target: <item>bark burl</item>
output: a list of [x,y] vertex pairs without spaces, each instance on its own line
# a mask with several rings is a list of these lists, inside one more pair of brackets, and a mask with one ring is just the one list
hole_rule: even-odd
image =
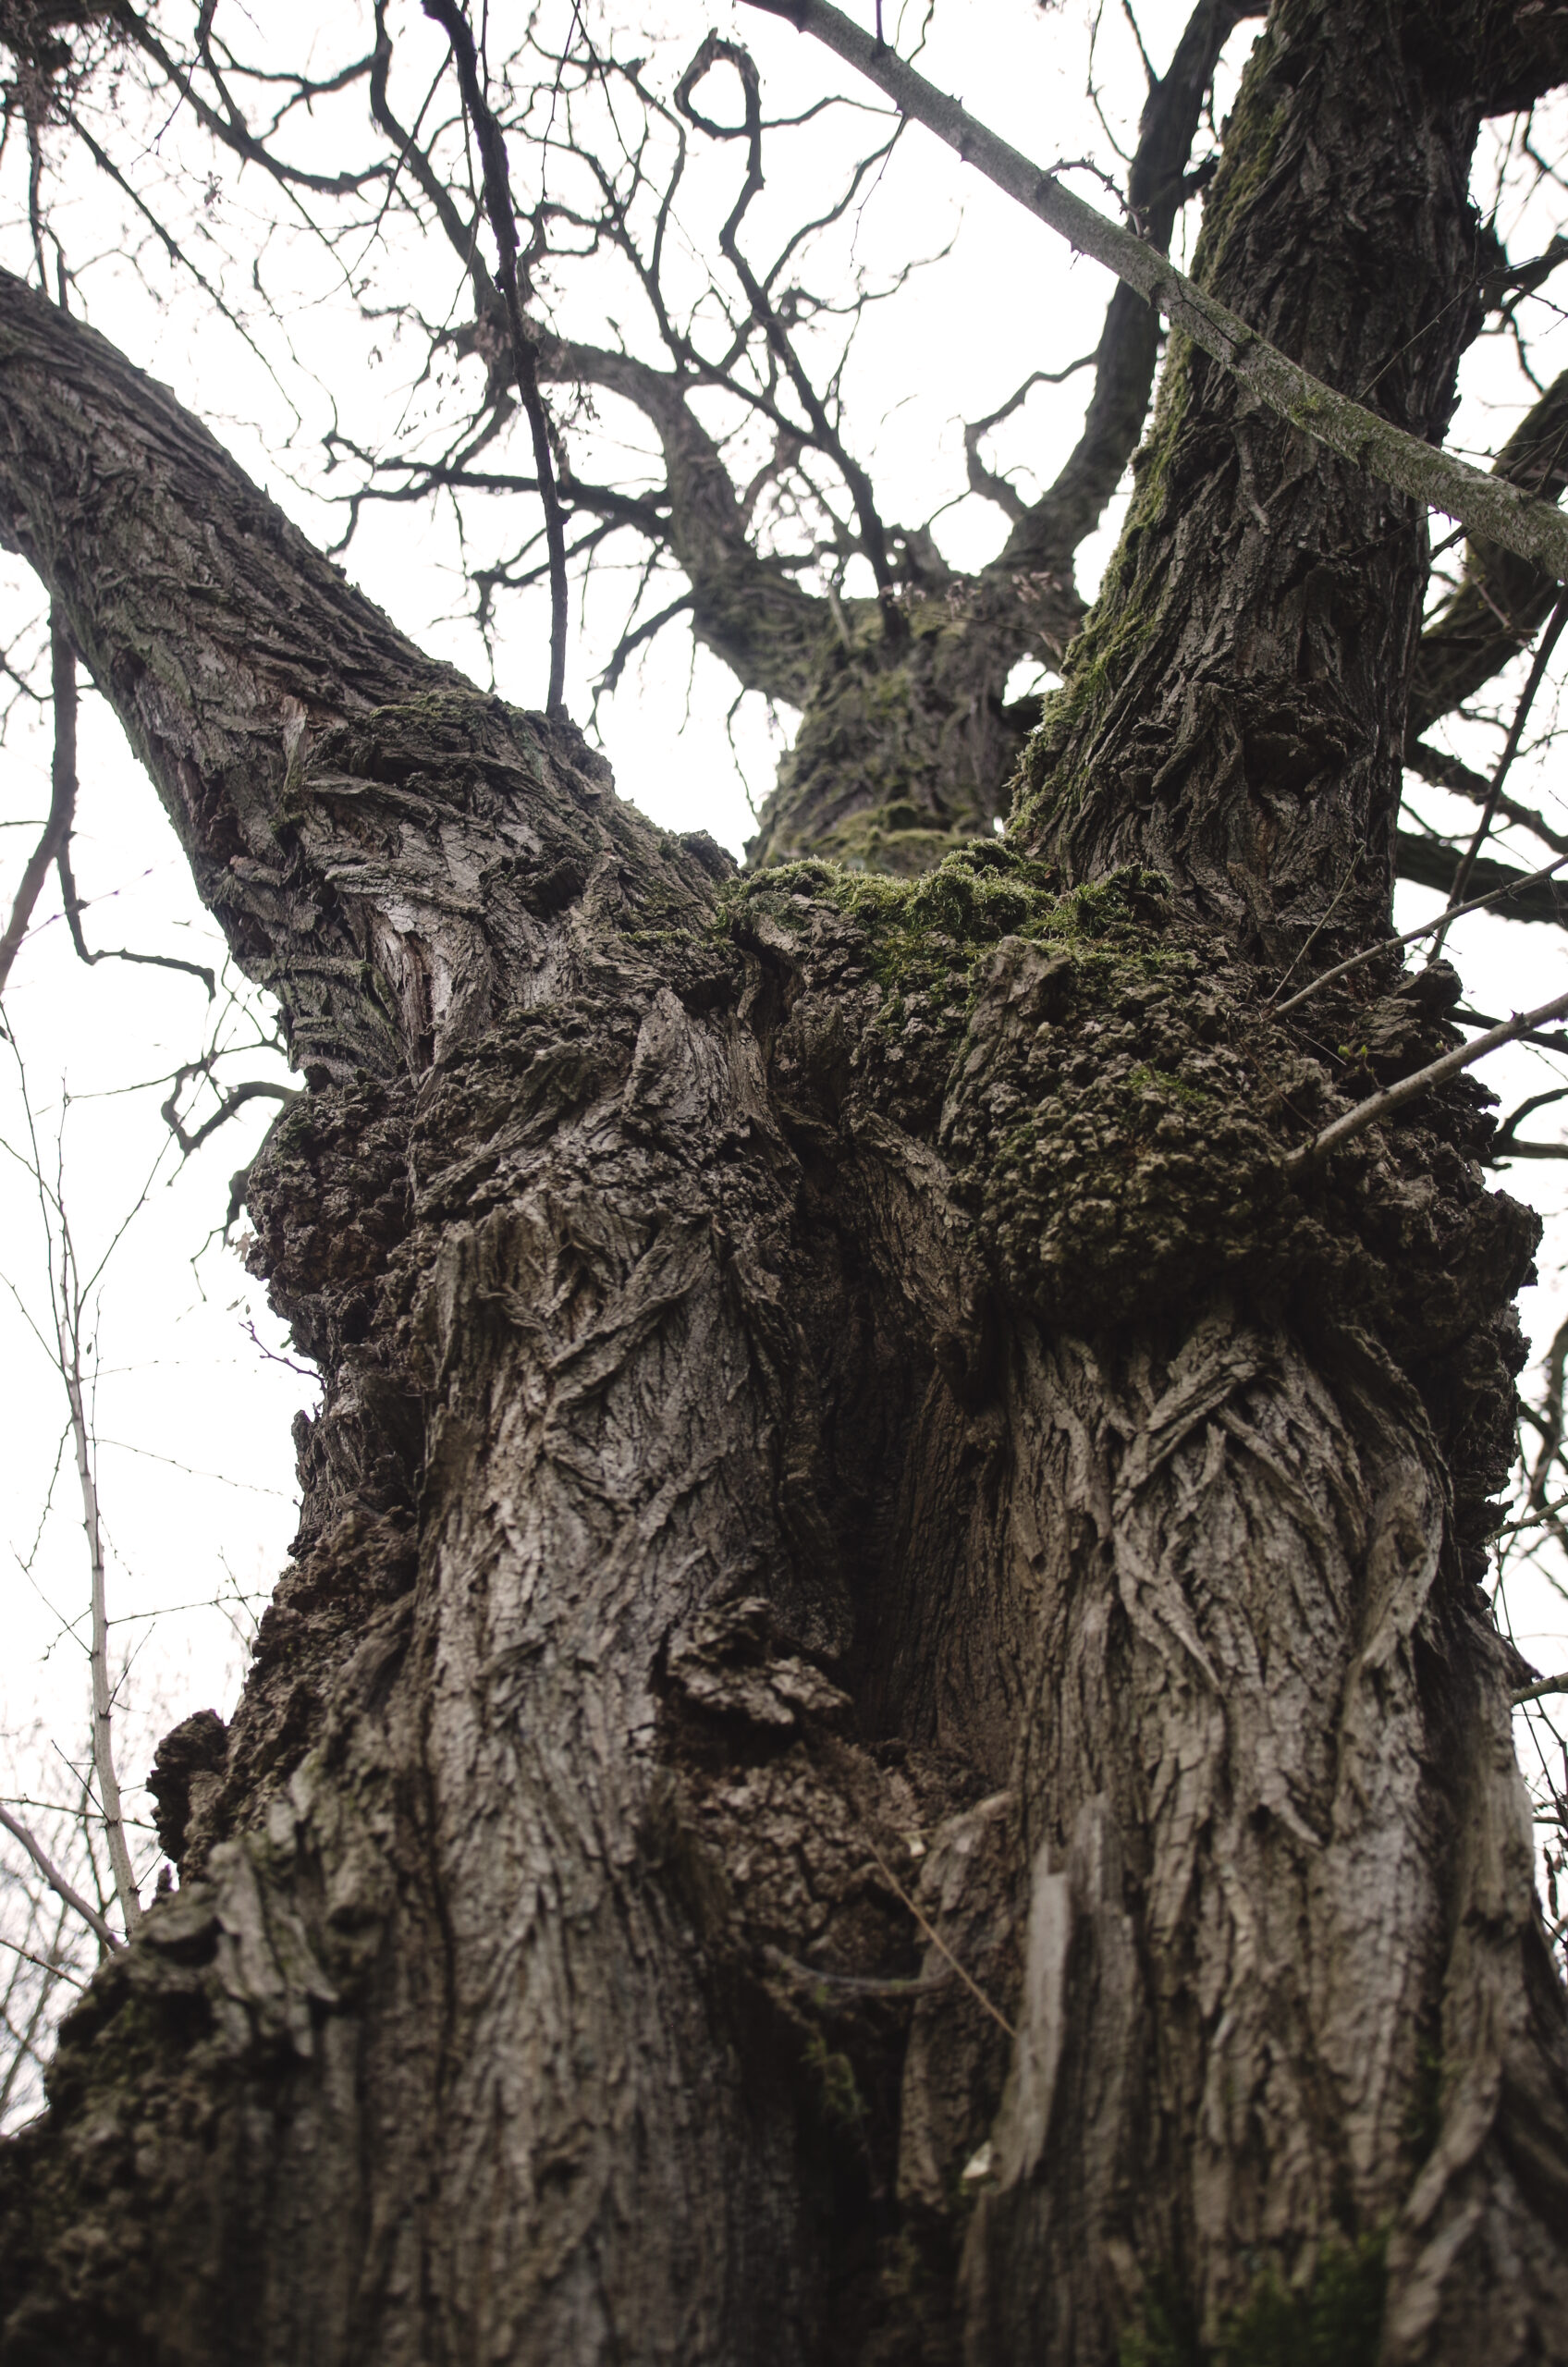
[[[255,1262],[325,1380],[322,1417],[300,1429],[304,1521],[231,1727],[193,1719],[160,1756],[160,1817],[183,1876],[66,2026],[45,2121],[0,2153],[6,2367],[349,2367],[492,2361],[871,2362],[1512,2361],[1568,2358],[1568,2054],[1509,1734],[1510,1661],[1476,1581],[1509,1445],[1531,1217],[1484,1183],[1485,1101],[1462,1079],[1292,1183],[1286,1160],[1333,1113],[1449,1041],[1442,996],[1371,967],[1281,1023],[1269,989],[1384,930],[1427,536],[1412,507],[1239,402],[1219,371],[1174,339],[1122,548],[1028,758],[1010,832],[907,880],[803,859],[738,879],[720,851],[643,822],[570,726],[509,710],[419,654],[279,517],[174,399],[18,282],[0,278],[0,533],[36,567],[145,762],[240,962],[278,994],[307,1082],[251,1175]],[[1481,116],[1562,79],[1561,20],[1549,10],[1282,0],[1255,50],[1208,207],[1198,276],[1310,369],[1435,438],[1476,312],[1466,166]]]

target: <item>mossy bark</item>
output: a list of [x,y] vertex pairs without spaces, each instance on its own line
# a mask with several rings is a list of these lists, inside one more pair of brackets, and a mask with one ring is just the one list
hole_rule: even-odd
[[[1178,360],[1114,583],[1063,697],[1029,825],[905,881],[812,857],[741,882],[717,848],[651,829],[569,730],[511,712],[425,661],[303,544],[178,406],[78,325],[0,277],[0,527],[44,577],[144,757],[239,959],[276,987],[309,1083],[252,1171],[253,1262],[324,1377],[323,1412],[300,1430],[303,1523],[231,1725],[188,1721],[161,1754],[158,1814],[183,1876],[66,2027],[44,2121],[0,2152],[0,2353],[8,2367],[338,2367],[490,2361],[1095,2367],[1326,2344],[1398,2367],[1499,2367],[1566,2355],[1568,2061],[1508,1726],[1513,1662],[1475,1581],[1506,1463],[1532,1219],[1485,1184],[1485,1101],[1464,1079],[1296,1183],[1287,1156],[1334,1113],[1447,1040],[1441,1011],[1365,972],[1302,1033],[1268,1016],[1276,958],[1345,879],[1336,933],[1379,926],[1421,534],[1396,504],[1233,410],[1207,365]],[[1208,252],[1330,364],[1437,423],[1464,249],[1463,101],[1394,13],[1289,3],[1247,87]],[[1391,251],[1385,182],[1420,234]]]
[[[1354,942],[1387,918],[1403,743],[1403,711],[1426,579],[1427,523],[1417,509],[1268,413],[1253,410],[1219,366],[1175,336],[1151,434],[1137,461],[1133,510],[1104,592],[1027,761],[1025,839],[1089,875],[1133,860],[1156,863],[1243,941],[1287,960],[1314,928]],[[1453,402],[1455,363],[1477,324],[1479,227],[1466,199],[1467,169],[1484,93],[1462,60],[1486,11],[1356,14],[1304,1],[1275,8],[1244,72],[1194,265],[1198,283],[1316,374],[1423,439],[1439,440]]]

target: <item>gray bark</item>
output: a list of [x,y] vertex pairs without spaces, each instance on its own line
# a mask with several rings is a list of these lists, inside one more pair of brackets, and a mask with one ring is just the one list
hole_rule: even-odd
[[[1517,1289],[1536,1229],[1480,1172],[1490,1121],[1464,1078],[1292,1183],[1290,1150],[1451,1038],[1440,1010],[1372,966],[1280,1023],[1266,996],[1357,854],[1364,867],[1315,961],[1381,931],[1424,542],[1403,503],[1247,417],[1207,365],[1176,357],[1122,558],[1041,741],[1022,827],[904,883],[803,861],[738,882],[717,849],[651,829],[568,728],[511,712],[420,656],[290,530],[172,398],[16,281],[0,277],[0,529],[40,571],[143,756],[241,963],[276,990],[312,1090],[277,1122],[250,1181],[256,1265],[325,1380],[323,1415],[300,1431],[303,1526],[232,1724],[188,1720],[159,1754],[160,1825],[183,1873],[66,2027],[44,2123],[0,2152],[0,2353],[8,2367],[510,2361],[1022,2362],[1317,2357],[1427,2367],[1568,2358],[1568,2054],[1508,1730],[1513,1662],[1475,1582],[1509,1454]],[[1240,276],[1320,374],[1378,381],[1403,423],[1439,424],[1464,335],[1469,20],[1289,3],[1249,68],[1201,262],[1228,301]]]

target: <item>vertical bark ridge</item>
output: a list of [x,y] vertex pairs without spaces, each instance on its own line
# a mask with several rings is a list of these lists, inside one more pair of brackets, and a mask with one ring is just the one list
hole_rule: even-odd
[[[1390,887],[1406,688],[1417,636],[1427,555],[1426,523],[1410,503],[1318,452],[1295,431],[1246,409],[1225,372],[1174,337],[1123,544],[1028,760],[1022,828],[1029,844],[1057,852],[1074,877],[1096,877],[1131,859],[1153,862],[1243,941],[1282,954],[1326,918],[1348,943],[1384,925]],[[1465,183],[1480,108],[1458,66],[1463,30],[1441,12],[1391,10],[1357,18],[1355,36],[1321,0],[1296,0],[1273,11],[1244,73],[1194,262],[1195,276],[1286,352],[1420,436],[1439,438],[1452,405],[1455,364],[1476,323],[1476,233]]]

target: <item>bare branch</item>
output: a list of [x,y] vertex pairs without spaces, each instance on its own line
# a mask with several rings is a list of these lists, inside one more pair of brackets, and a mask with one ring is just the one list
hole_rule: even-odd
[[1134,288],[1282,418],[1371,476],[1449,516],[1561,578],[1568,575],[1568,516],[1415,436],[1325,385],[1256,333],[1241,317],[1201,289],[1145,240],[1113,224],[1014,149],[823,0],[746,0],[811,33],[879,85],[897,104],[1032,214]]
[[188,1134],[178,1112],[178,1095],[190,1076],[200,1073],[210,1077],[212,1062],[208,1058],[184,1065],[177,1073],[173,1088],[159,1110],[186,1158],[194,1153],[208,1138],[247,1104],[257,1098],[268,1098],[286,1104],[300,1098],[300,1089],[267,1080],[249,1080],[227,1091],[217,1110],[192,1132]]
[[77,957],[90,967],[104,961],[120,961],[134,964],[164,968],[196,977],[205,987],[209,1001],[215,1000],[216,975],[211,967],[169,955],[141,953],[123,948],[89,950],[83,937],[80,916],[85,907],[78,892],[70,862],[68,840],[56,857],[56,868],[61,889],[66,919]]
[[[738,232],[747,208],[762,186],[760,84],[754,61],[744,48],[709,32],[678,86],[675,103],[688,119],[718,140],[745,139],[748,170],[740,194],[719,234],[720,248],[741,282],[752,309],[807,414],[817,446],[832,459],[849,489],[860,529],[861,541],[882,602],[884,626],[890,639],[901,638],[904,628],[889,595],[892,580],[886,533],[868,475],[847,451],[765,289],[739,247]],[[692,94],[704,76],[720,62],[733,67],[741,83],[745,118],[740,127],[724,126],[698,112]]]
[[1568,1098],[1568,1085],[1542,1092],[1528,1098],[1513,1111],[1494,1137],[1489,1155],[1494,1159],[1521,1158],[1568,1159],[1568,1144],[1544,1145],[1516,1139],[1516,1129],[1523,1121],[1538,1110]]
[[1564,1671],[1513,1693],[1511,1697],[1513,1706],[1518,1707],[1550,1695],[1568,1693],[1568,1671]]
[[518,274],[519,239],[503,136],[484,92],[472,32],[455,0],[423,0],[424,13],[446,31],[457,68],[464,103],[481,153],[487,213],[498,250],[498,277],[505,300],[519,394],[530,425],[548,546],[552,619],[546,712],[553,717],[564,714],[564,680],[569,615],[564,523],[557,488],[548,422],[539,386],[533,340],[523,319]]
[[1506,1043],[1521,1039],[1551,1020],[1568,1015],[1567,993],[1495,1026],[1469,1044],[1458,1047],[1433,1062],[1366,1099],[1325,1128],[1311,1144],[1292,1154],[1286,1160],[1286,1171],[1295,1176],[1320,1161],[1329,1152],[1452,1076],[1472,1066]]
[[30,1830],[0,1804],[0,1823],[24,1848],[55,1895],[85,1922],[107,1951],[116,1952],[126,1944],[97,1910],[89,1904],[59,1870]]
[[1568,852],[1539,871],[1510,881],[1414,929],[1385,939],[1335,965],[1276,1008],[1280,1017],[1301,1005],[1324,987],[1365,965],[1431,934],[1471,913],[1519,895],[1524,889],[1547,881],[1568,864]]
[[[1070,568],[1072,554],[1100,518],[1136,446],[1147,411],[1160,344],[1158,314],[1125,284],[1112,292],[1095,360],[1096,384],[1079,440],[1048,489],[1022,519],[992,570],[1011,571],[1027,567]],[[1192,191],[1185,171],[1223,43],[1237,23],[1262,11],[1260,0],[1198,0],[1164,77],[1151,83],[1128,177],[1127,208],[1136,230],[1152,247],[1168,251],[1181,207]]]
[[50,812],[39,840],[24,870],[6,927],[0,937],[0,992],[5,987],[45,877],[67,844],[72,822],[77,785],[75,654],[58,606],[51,607],[51,656],[55,723]]
[[[1416,744],[1432,725],[1477,691],[1526,645],[1550,614],[1555,594],[1554,577],[1483,536],[1471,537],[1464,582],[1428,623],[1418,647],[1409,702],[1407,763],[1431,779]],[[1555,501],[1568,485],[1568,373],[1557,378],[1500,449],[1492,472],[1547,500]]]
[[[1464,764],[1463,760],[1434,749],[1422,741],[1405,746],[1404,764],[1423,779],[1485,805],[1491,792],[1491,781]],[[1538,811],[1500,794],[1495,810],[1507,822],[1525,829],[1557,851],[1568,851],[1568,836],[1554,829]],[[1448,887],[1447,877],[1424,883]],[[1405,876],[1421,878],[1420,871],[1412,871]]]
[[90,1560],[91,1665],[93,1715],[92,1757],[115,1887],[128,1935],[134,1931],[142,1912],[126,1841],[117,1773],[114,1758],[112,1698],[108,1676],[105,1575],[97,1493],[80,1369],[80,1302],[74,1287],[75,1257],[62,1207],[63,1284],[57,1335],[59,1367],[67,1392]]
[[1440,952],[1449,918],[1462,901],[1485,840],[1491,828],[1502,786],[1516,754],[1523,730],[1548,665],[1568,619],[1568,590],[1559,597],[1537,649],[1527,681],[1516,706],[1501,755],[1493,775],[1476,832],[1456,873],[1450,896],[1450,913],[1435,935],[1432,959]]

